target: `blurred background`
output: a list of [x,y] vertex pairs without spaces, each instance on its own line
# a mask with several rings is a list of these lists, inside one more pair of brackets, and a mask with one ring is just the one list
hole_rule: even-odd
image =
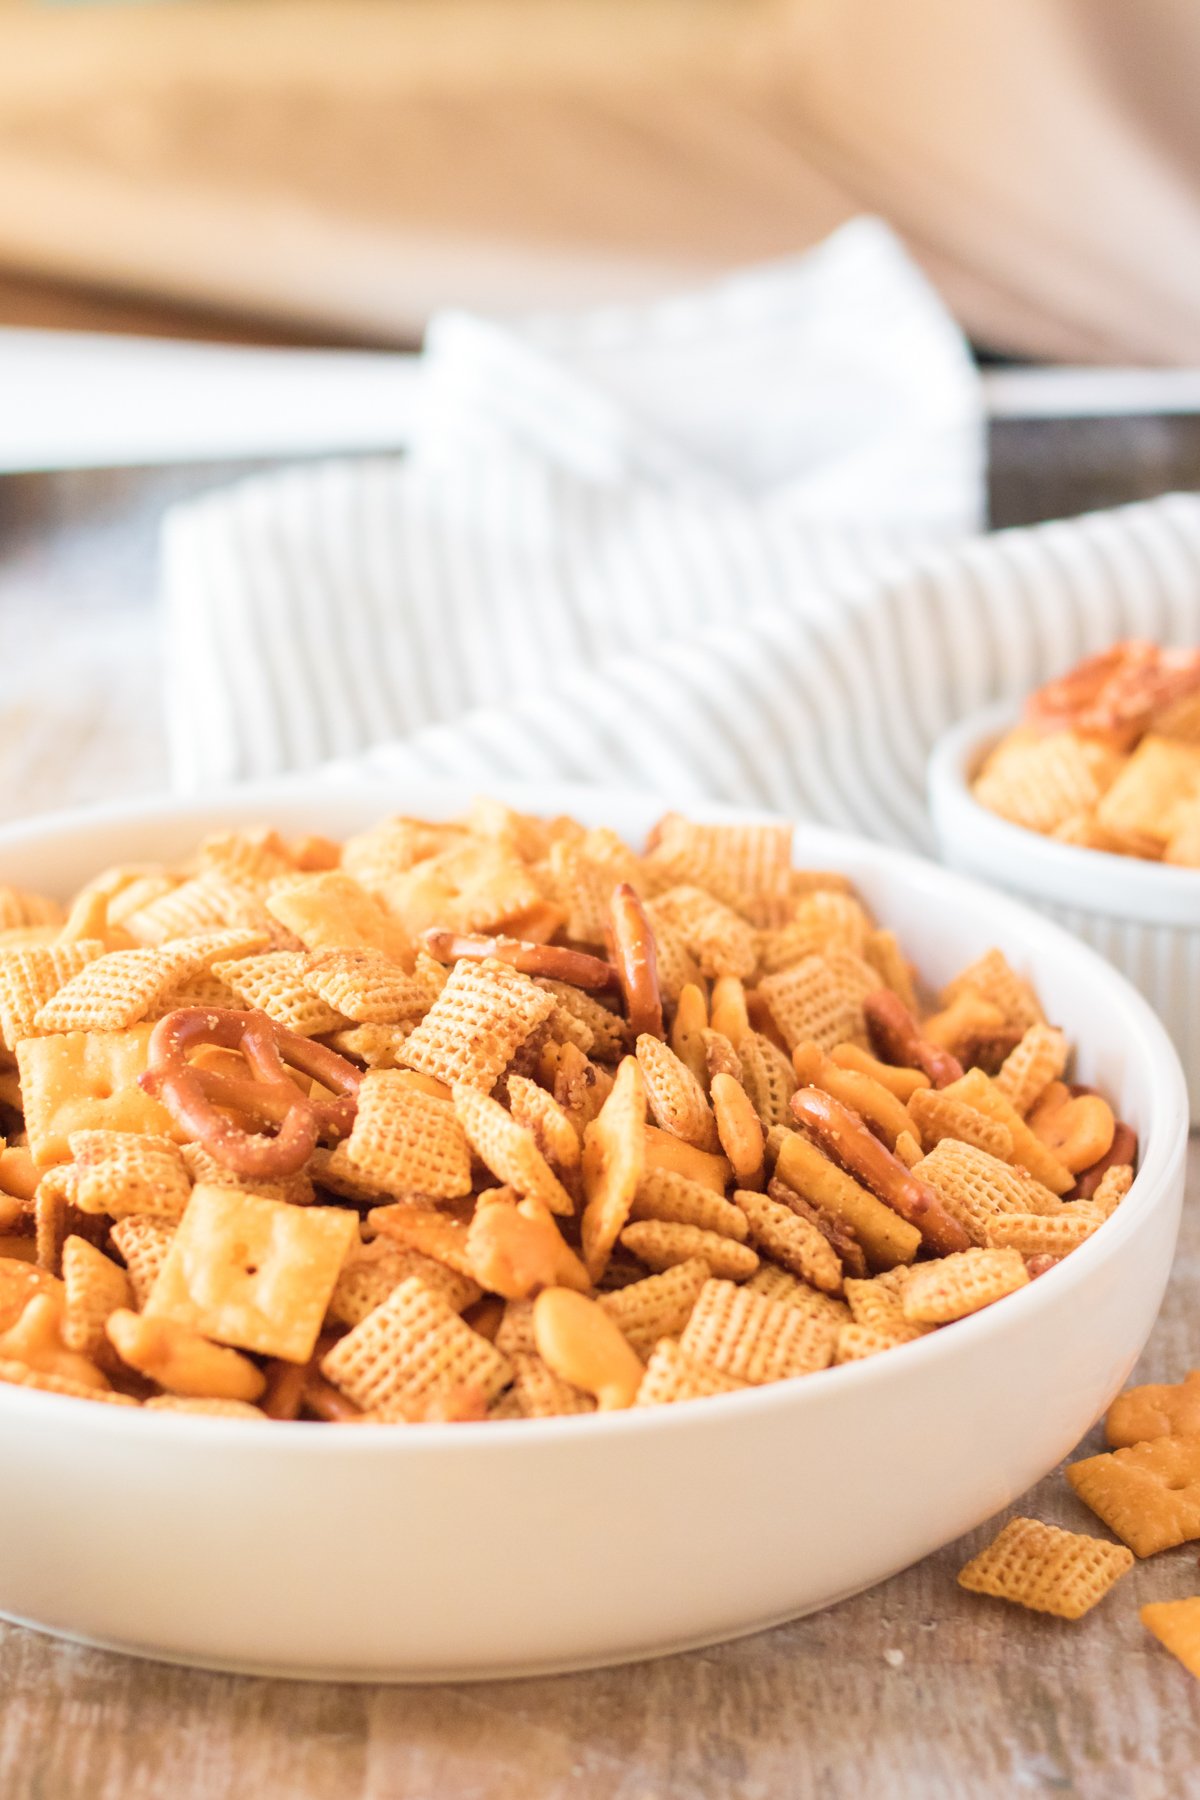
[[[0,704],[0,815],[163,783],[158,539],[167,508],[287,458],[402,450],[411,439],[421,337],[431,315],[459,306],[492,316],[575,309],[696,289],[723,272],[796,256],[864,212],[886,219],[964,333],[983,370],[978,399],[993,526],[1064,515],[1200,483],[1200,9],[1190,0],[378,0],[0,0],[0,661],[7,678]],[[865,313],[857,337],[891,338]]]
[[412,345],[433,308],[459,302],[491,311],[645,295],[739,264],[795,253],[864,209],[892,222],[978,347],[991,352],[1080,363],[1200,363],[1200,126],[1194,101],[1200,22],[1194,0],[608,0],[198,0],[79,5],[0,0],[0,321],[325,343]]

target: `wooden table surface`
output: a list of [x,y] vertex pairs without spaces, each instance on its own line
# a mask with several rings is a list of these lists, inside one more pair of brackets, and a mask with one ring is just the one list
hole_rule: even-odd
[[[7,1800],[481,1800],[776,1800],[792,1796],[945,1800],[1041,1793],[1101,1800],[1200,1794],[1200,1687],[1141,1630],[1138,1604],[1200,1592],[1196,1544],[1139,1565],[1092,1616],[1071,1626],[960,1593],[953,1576],[992,1525],[862,1596],[815,1616],[727,1646],[620,1670],[502,1684],[402,1688],[294,1684],[171,1669],[76,1647],[0,1624],[0,1798]],[[163,738],[152,609],[154,536],[164,504],[237,473],[209,468],[9,478],[0,488],[0,816],[18,817],[48,806],[161,787]],[[1004,523],[1199,483],[1200,425],[1193,420],[1004,427],[993,435],[993,517]],[[1193,1142],[1181,1248],[1166,1303],[1138,1376],[1174,1380],[1200,1361],[1200,1144]],[[1095,1523],[1055,1473],[1020,1501],[1020,1511],[1080,1529]],[[22,1553],[0,1536],[0,1555]]]

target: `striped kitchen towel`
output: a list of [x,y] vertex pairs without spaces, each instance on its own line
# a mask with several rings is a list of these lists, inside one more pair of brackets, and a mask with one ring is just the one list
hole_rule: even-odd
[[681,803],[708,798],[754,804],[928,848],[923,769],[932,738],[964,710],[1026,687],[1125,631],[1172,639],[1200,637],[1200,503],[1184,496],[1074,522],[980,537],[983,423],[976,375],[959,332],[884,227],[861,220],[810,256],[655,305],[504,325],[456,315],[435,322],[427,348],[422,426],[409,456],[296,468],[178,508],[163,535],[173,778],[187,788],[367,754],[387,768],[477,780],[561,778],[650,788]]

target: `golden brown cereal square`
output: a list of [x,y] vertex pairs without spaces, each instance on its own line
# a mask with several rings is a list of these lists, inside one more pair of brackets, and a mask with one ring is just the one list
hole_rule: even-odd
[[512,1380],[512,1366],[503,1354],[469,1327],[449,1305],[418,1278],[408,1278],[330,1350],[321,1363],[322,1373],[358,1406],[372,1411],[399,1405],[413,1405],[432,1396],[467,1387],[478,1388],[485,1401],[493,1399]]
[[711,979],[723,976],[748,977],[754,972],[758,958],[755,933],[742,916],[700,887],[681,885],[670,889],[648,904],[646,910],[653,929],[672,928],[680,935],[704,976]]
[[743,1391],[748,1384],[717,1369],[690,1359],[670,1337],[657,1342],[650,1357],[634,1403],[638,1406],[669,1404]]
[[653,1219],[694,1226],[745,1242],[749,1235],[746,1214],[734,1203],[723,1198],[702,1184],[670,1170],[649,1169],[641,1179],[629,1215],[632,1221]]
[[160,997],[191,973],[195,963],[188,953],[173,946],[168,948],[116,950],[90,962],[60,988],[40,1009],[34,1024],[39,1032],[66,1032],[78,1030],[120,1030],[140,1021]]
[[221,1343],[294,1362],[305,1362],[312,1354],[340,1269],[352,1242],[357,1241],[357,1220],[352,1212],[322,1207],[297,1208],[234,1190],[203,1185],[196,1186],[144,1311],[148,1317],[168,1319]]
[[585,1414],[596,1411],[596,1400],[554,1372],[537,1353],[519,1352],[512,1356],[513,1384],[523,1418],[545,1418]]
[[47,897],[8,885],[0,885],[0,931],[10,931],[28,927],[56,926],[62,923],[64,916],[63,909],[59,903]]
[[91,962],[104,955],[105,945],[100,939],[0,951],[0,1037],[6,1050],[13,1051],[22,1039],[34,1035],[37,1015],[58,990]]
[[662,1337],[677,1337],[684,1328],[701,1290],[712,1272],[702,1259],[692,1259],[677,1264],[665,1271],[634,1282],[615,1292],[601,1295],[598,1303],[620,1328],[638,1353],[646,1357]]
[[751,897],[771,888],[789,871],[793,830],[787,824],[702,824],[670,812],[657,823],[651,835],[645,859],[648,870],[662,873],[677,883],[688,883],[706,889],[730,907],[743,911]]
[[697,1078],[668,1045],[652,1035],[644,1034],[637,1039],[636,1051],[650,1109],[660,1128],[701,1150],[716,1152],[720,1148],[715,1120],[707,1098]]
[[115,1218],[134,1213],[180,1217],[188,1204],[192,1181],[180,1147],[167,1136],[99,1130],[72,1131],[68,1140],[74,1168],[73,1202],[84,1212],[103,1213]]
[[1069,1620],[1078,1619],[1098,1603],[1133,1564],[1133,1556],[1123,1547],[1026,1518],[1011,1518],[991,1544],[966,1564],[957,1581],[965,1589]]
[[444,1199],[468,1194],[471,1187],[470,1147],[452,1103],[412,1087],[403,1071],[371,1070],[364,1077],[359,1090],[357,1111],[351,1134],[337,1153],[372,1187],[386,1193],[417,1192]]
[[973,1248],[916,1266],[910,1273],[901,1297],[903,1316],[910,1324],[944,1324],[974,1313],[1028,1284],[1029,1278],[1022,1255],[1015,1250]]
[[114,1310],[130,1307],[132,1295],[131,1283],[126,1271],[86,1240],[77,1236],[69,1236],[63,1245],[62,1262],[64,1297],[62,1336],[66,1347],[99,1362],[108,1348],[103,1327]]
[[532,1132],[524,1127],[499,1103],[468,1085],[460,1083],[453,1090],[454,1109],[460,1124],[476,1154],[497,1178],[520,1194],[540,1200],[551,1212],[570,1217],[574,1211],[574,1203],[543,1157]]
[[739,1287],[730,1281],[714,1279],[704,1285],[680,1340],[681,1353],[692,1360],[715,1367],[726,1374],[757,1385],[809,1373],[827,1367],[832,1360],[837,1328],[831,1321],[809,1316],[795,1308],[782,1305]]
[[363,949],[343,949],[319,952],[306,958],[302,976],[304,985],[336,1013],[358,1025],[391,1025],[401,1021],[415,1022],[423,1016],[440,992],[441,983],[433,984],[419,967],[408,973],[403,966],[381,952]]
[[329,1303],[328,1318],[333,1323],[353,1327],[387,1298],[401,1282],[415,1276],[437,1293],[458,1313],[479,1299],[482,1291],[477,1282],[419,1251],[379,1238],[357,1249],[352,1249],[339,1275]]
[[620,1234],[619,1243],[654,1271],[663,1272],[682,1262],[699,1259],[705,1262],[713,1275],[732,1282],[745,1279],[760,1266],[757,1251],[729,1236],[692,1225],[653,1219],[628,1224]]
[[816,1225],[786,1205],[757,1192],[738,1190],[733,1198],[747,1219],[750,1240],[756,1250],[819,1290],[832,1294],[841,1293],[843,1278],[842,1263],[828,1240]]
[[233,993],[239,1006],[262,1011],[286,1029],[301,1036],[313,1036],[339,1029],[347,1023],[346,1018],[305,985],[308,957],[300,952],[276,951],[217,963],[213,967],[213,972]]
[[974,794],[979,803],[1004,818],[1035,832],[1049,833],[1076,814],[1094,809],[1120,768],[1123,758],[1111,747],[1068,731],[1036,732],[1024,729],[1011,732],[989,757],[974,785]]
[[177,1220],[141,1215],[130,1215],[116,1222],[111,1231],[112,1244],[125,1263],[133,1290],[135,1307],[142,1308],[163,1267],[177,1228]]
[[313,1183],[314,1157],[308,1164],[291,1174],[274,1178],[240,1176],[223,1165],[199,1142],[184,1144],[181,1148],[182,1159],[192,1183],[231,1187],[264,1198],[284,1201],[294,1205],[309,1205],[316,1198]]
[[399,1053],[405,1065],[453,1085],[460,1081],[487,1093],[531,1033],[555,1008],[555,999],[510,965],[491,958],[477,962],[459,961],[439,996]]
[[760,981],[757,991],[769,1007],[771,1015],[791,1050],[810,1038],[825,1052],[846,1041],[861,1038],[866,1027],[861,1002],[835,973],[828,956],[812,954],[793,966]]

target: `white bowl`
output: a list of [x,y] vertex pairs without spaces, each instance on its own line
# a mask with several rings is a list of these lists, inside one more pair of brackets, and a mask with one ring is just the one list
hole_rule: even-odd
[[[640,1412],[534,1422],[341,1429],[134,1413],[0,1386],[5,1538],[13,1553],[0,1557],[0,1608],[6,1616],[70,1637],[164,1659],[253,1672],[337,1679],[458,1679],[563,1670],[626,1660],[730,1638],[832,1603],[909,1565],[1008,1505],[1074,1447],[1129,1375],[1159,1308],[1175,1244],[1184,1177],[1187,1105],[1177,1057],[1141,997],[1095,955],[1032,913],[930,864],[819,829],[799,828],[797,859],[845,870],[936,980],[995,943],[1035,980],[1050,1011],[1079,1042],[1080,1075],[1103,1086],[1141,1135],[1142,1166],[1127,1201],[1087,1244],[1042,1278],[983,1313],[882,1357],[741,1395]],[[348,833],[395,809],[444,817],[466,803],[464,791],[367,777],[271,784],[177,804],[109,808],[0,832],[0,879],[64,891],[107,861],[175,855],[220,823],[270,820],[285,829]],[[609,823],[637,842],[663,803],[591,790],[505,789],[516,805]]]
[[1192,1124],[1200,1126],[1200,872],[1067,845],[1010,823],[977,803],[969,786],[989,751],[1018,720],[1018,710],[1009,702],[972,714],[937,740],[928,768],[928,801],[942,862],[1015,894],[1095,949],[1136,985],[1163,1021],[1179,1052],[1188,1084]]

